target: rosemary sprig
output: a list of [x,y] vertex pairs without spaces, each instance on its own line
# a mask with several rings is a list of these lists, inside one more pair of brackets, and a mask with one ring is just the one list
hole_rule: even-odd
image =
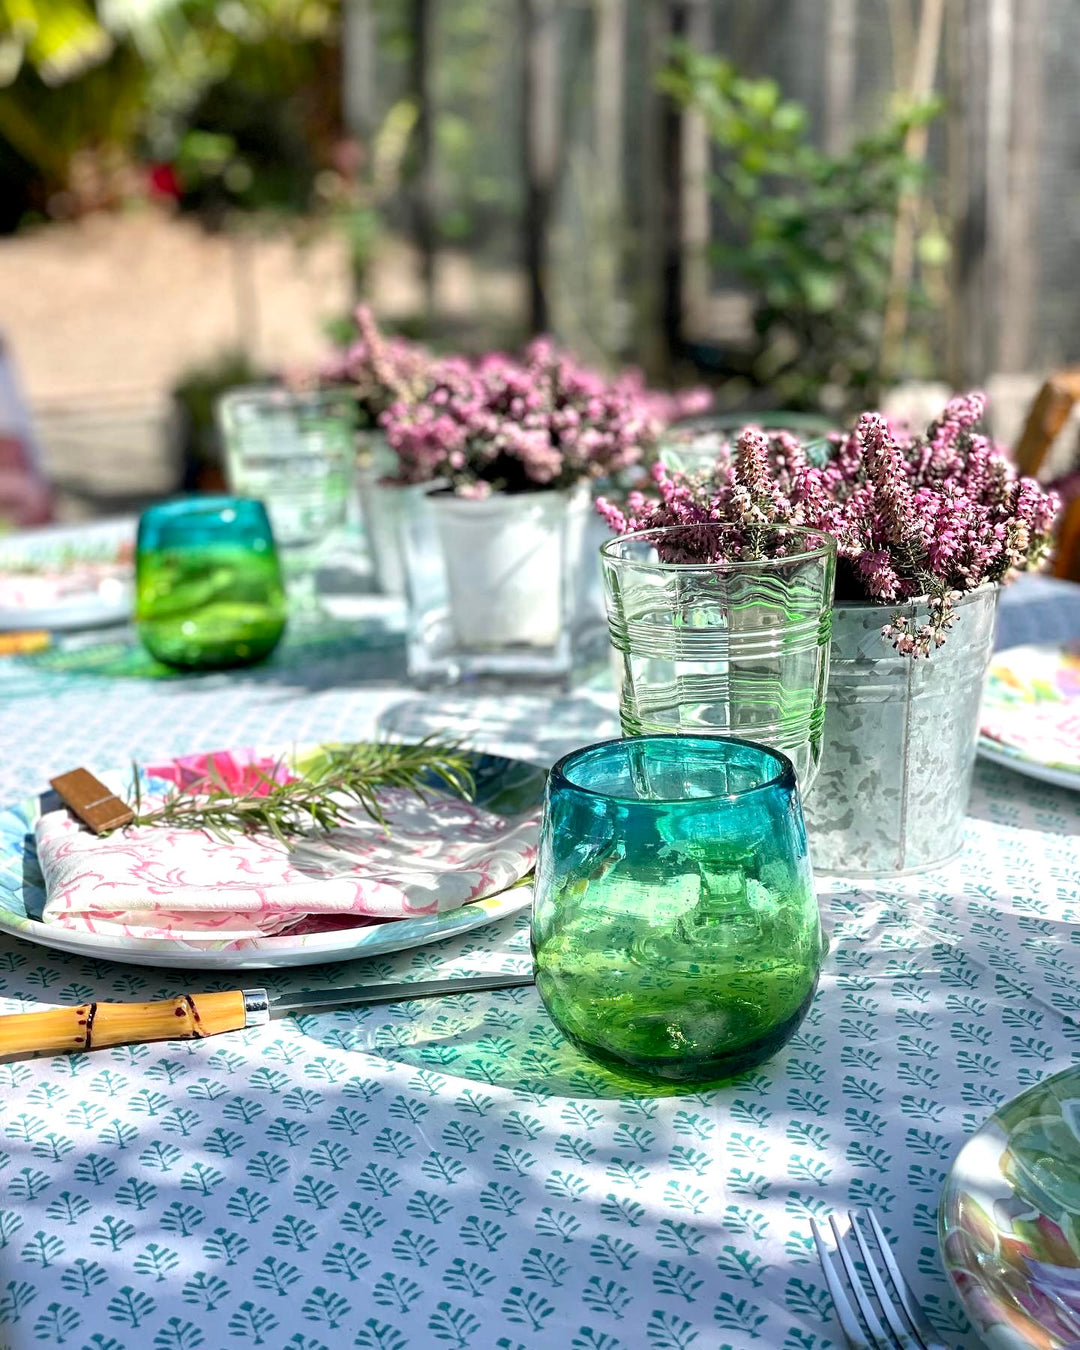
[[233,834],[266,832],[284,844],[295,837],[330,831],[345,822],[354,804],[387,829],[378,793],[389,788],[405,789],[424,799],[435,782],[468,799],[475,793],[469,753],[456,745],[427,737],[417,743],[362,742],[340,747],[326,747],[323,757],[304,776],[282,783],[272,775],[258,770],[259,792],[234,793],[213,766],[206,779],[191,789],[177,789],[153,810],[143,813],[139,772],[135,771],[134,825],[203,829],[226,842]]

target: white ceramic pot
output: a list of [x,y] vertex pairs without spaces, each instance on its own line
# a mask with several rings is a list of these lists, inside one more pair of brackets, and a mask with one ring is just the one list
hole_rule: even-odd
[[400,596],[405,594],[405,578],[402,553],[401,529],[404,517],[414,504],[422,489],[378,480],[363,467],[358,474],[358,490],[364,530],[369,549],[376,588],[381,594]]
[[396,468],[396,458],[387,445],[384,434],[376,430],[365,430],[357,437],[360,450],[356,480],[362,524],[372,567],[376,589],[383,594],[401,596],[405,594],[405,574],[403,562],[402,526],[406,513],[413,508],[420,489],[395,483],[389,478]]
[[471,500],[444,493],[429,497],[444,560],[451,620],[456,640],[466,650],[495,650],[515,646],[552,647],[560,640],[572,595],[569,586],[571,548],[580,546],[572,531],[568,494],[554,490]]

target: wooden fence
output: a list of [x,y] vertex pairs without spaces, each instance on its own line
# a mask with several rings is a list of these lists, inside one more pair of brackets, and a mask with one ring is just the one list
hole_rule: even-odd
[[[516,99],[501,134],[516,138],[519,181],[518,254],[525,275],[526,327],[535,332],[560,325],[560,279],[583,209],[573,204],[575,151],[587,146],[587,183],[596,234],[591,323],[596,346],[627,347],[654,370],[671,370],[695,339],[708,337],[718,298],[704,251],[718,221],[708,188],[710,149],[701,121],[656,92],[653,77],[673,37],[728,55],[751,74],[770,74],[808,107],[821,144],[840,150],[886,108],[891,92],[919,98],[937,91],[946,103],[944,118],[929,132],[913,132],[908,151],[931,166],[932,191],[903,201],[896,226],[893,291],[885,321],[887,341],[895,341],[907,324],[904,280],[916,262],[916,240],[930,210],[938,212],[952,251],[936,371],[955,384],[978,382],[993,372],[1025,371],[1080,356],[1080,290],[1073,294],[1070,261],[1080,240],[1080,164],[1070,147],[1080,140],[1080,106],[1075,99],[1080,47],[1080,8],[1071,0],[491,0],[492,13],[512,14],[516,36],[503,55]],[[417,107],[413,167],[406,189],[429,307],[434,307],[440,248],[437,71],[450,0],[393,0],[407,8],[412,41],[407,84]],[[345,112],[355,133],[369,137],[379,116],[380,0],[345,0]],[[570,64],[579,68],[576,90],[567,89]]]

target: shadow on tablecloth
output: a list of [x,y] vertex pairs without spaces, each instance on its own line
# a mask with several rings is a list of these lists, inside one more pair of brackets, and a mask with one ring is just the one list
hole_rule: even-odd
[[378,733],[396,739],[419,739],[426,735],[441,734],[460,739],[470,748],[522,759],[548,766],[563,755],[582,746],[619,735],[618,719],[613,709],[585,696],[568,696],[554,699],[521,695],[495,696],[489,692],[473,697],[454,694],[423,695],[394,704],[377,718]]

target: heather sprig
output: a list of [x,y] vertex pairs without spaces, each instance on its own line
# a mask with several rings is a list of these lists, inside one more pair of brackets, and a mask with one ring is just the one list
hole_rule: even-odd
[[583,481],[611,476],[638,463],[655,445],[669,415],[682,415],[687,408],[700,409],[702,394],[660,396],[646,388],[637,372],[626,372],[611,379],[583,365],[546,338],[534,341],[521,358],[493,352],[472,363],[457,358],[434,364],[426,396],[419,400],[399,399],[381,417],[390,447],[397,453],[403,480],[415,483],[444,479],[458,495],[473,497],[571,487]]
[[442,788],[470,799],[474,791],[470,755],[455,744],[428,737],[411,746],[387,742],[363,742],[326,749],[322,760],[302,775],[293,775],[282,762],[269,771],[256,769],[240,788],[228,783],[211,761],[206,777],[186,787],[177,787],[162,801],[144,812],[138,770],[135,774],[134,825],[202,829],[226,842],[237,833],[266,833],[283,843],[294,838],[328,832],[345,823],[354,805],[385,828],[387,824],[379,794],[390,789],[402,789],[424,799],[432,789]]
[[812,528],[835,537],[838,554],[837,599],[895,605],[926,596],[927,621],[919,624],[898,609],[882,633],[902,655],[925,656],[945,642],[959,596],[983,584],[1007,581],[1019,571],[1037,568],[1048,559],[1058,499],[1031,479],[1019,477],[1010,462],[976,429],[986,407],[983,394],[973,393],[954,398],[920,438],[902,435],[877,413],[864,413],[849,434],[832,436],[830,457],[821,467],[813,464],[795,438],[785,433],[769,437],[754,427],[742,431],[733,455],[719,455],[713,475],[690,478],[657,466],[652,473],[659,499],[631,493],[625,511],[602,498],[596,505],[616,533],[668,525],[726,524],[730,530],[680,530],[677,562],[709,562],[769,556],[784,545],[778,527],[788,524]]
[[398,456],[393,481],[409,484],[441,482],[466,497],[570,487],[585,480],[609,477],[633,466],[651,453],[662,430],[671,422],[708,410],[712,395],[699,388],[667,394],[647,388],[640,372],[630,368],[610,378],[585,366],[545,337],[535,340],[520,358],[494,351],[474,360],[437,356],[421,345],[382,334],[369,307],[360,305],[355,312],[356,339],[311,371],[295,374],[290,382],[298,386],[346,388],[353,395],[364,422],[385,427],[388,445]]
[[362,303],[353,313],[356,336],[348,345],[332,353],[313,369],[294,373],[289,383],[301,387],[347,389],[355,399],[362,421],[373,427],[392,404],[402,401],[414,402],[423,398],[429,390],[436,358],[422,345],[381,333],[370,308]]

